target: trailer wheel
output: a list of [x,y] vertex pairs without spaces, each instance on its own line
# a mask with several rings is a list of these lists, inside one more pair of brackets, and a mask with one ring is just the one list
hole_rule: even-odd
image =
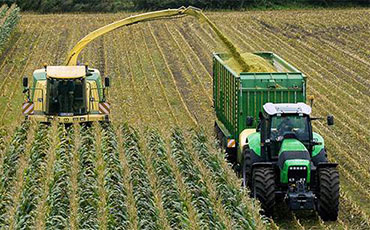
[[243,183],[243,187],[251,186],[251,164],[252,166],[251,154],[250,150],[246,147],[244,147],[243,150],[244,159],[242,169],[242,175]]
[[319,170],[318,180],[319,184],[318,205],[318,212],[320,217],[325,221],[336,221],[338,216],[339,206],[339,174],[336,168],[323,168]]
[[267,216],[272,216],[274,207],[276,202],[275,199],[275,173],[273,169],[271,168],[264,168],[260,167],[262,168],[257,168],[253,170],[252,191],[253,197],[258,199],[261,203],[261,206],[263,210],[263,214]]

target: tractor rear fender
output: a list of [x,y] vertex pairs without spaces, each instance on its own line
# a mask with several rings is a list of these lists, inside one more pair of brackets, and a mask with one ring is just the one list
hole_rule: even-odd
[[338,165],[338,163],[322,162],[320,162],[319,164],[318,162],[317,169],[324,168],[336,168]]
[[260,167],[269,168],[275,168],[275,166],[276,164],[272,162],[257,162],[253,164],[252,165],[252,170],[256,168],[262,168]]

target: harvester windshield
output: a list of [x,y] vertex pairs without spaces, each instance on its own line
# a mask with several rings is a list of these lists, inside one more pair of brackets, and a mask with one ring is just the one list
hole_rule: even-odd
[[61,115],[59,116],[68,115],[81,115],[86,113],[86,103],[84,99],[85,97],[85,81],[83,78],[79,79],[57,79],[49,78],[47,84],[47,97],[49,100],[47,103],[47,113],[50,115]]
[[286,115],[284,116],[273,116],[271,122],[271,126],[270,139],[273,141],[281,141],[284,136],[284,135],[289,134],[295,135],[296,138],[302,142],[308,142],[310,138],[309,121],[308,117],[306,116],[292,115]]

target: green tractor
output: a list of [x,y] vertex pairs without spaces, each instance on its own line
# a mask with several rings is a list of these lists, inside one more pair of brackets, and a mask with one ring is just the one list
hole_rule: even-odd
[[[339,175],[336,168],[337,164],[328,162],[323,138],[318,134],[312,131],[311,121],[317,119],[310,117],[311,107],[303,103],[289,104],[279,104],[267,103],[263,106],[263,110],[259,115],[259,124],[255,132],[248,132],[246,143],[238,156],[240,162],[241,168],[240,168],[244,186],[250,186],[253,197],[260,200],[263,209],[267,215],[271,215],[277,200],[285,200],[291,210],[312,210],[316,209],[323,220],[336,220],[338,215],[339,197]],[[329,125],[333,125],[333,116],[328,116],[327,121]],[[250,117],[247,121],[251,123],[254,120]]]
[[[339,193],[339,176],[336,168],[337,164],[328,162],[323,136],[313,131],[311,122],[319,118],[310,118],[311,107],[306,104],[306,76],[301,72],[274,53],[266,52],[259,52],[255,54],[267,60],[275,68],[277,72],[235,72],[226,62],[231,57],[227,54],[221,53],[215,53],[213,57],[213,90],[214,108],[216,116],[215,127],[215,133],[220,144],[225,150],[227,158],[241,178],[245,187],[249,187],[253,196],[259,199],[266,215],[272,215],[276,203],[283,199],[291,210],[317,210],[323,220],[336,220],[338,215]],[[333,125],[335,119],[331,116],[327,116],[328,125]]]

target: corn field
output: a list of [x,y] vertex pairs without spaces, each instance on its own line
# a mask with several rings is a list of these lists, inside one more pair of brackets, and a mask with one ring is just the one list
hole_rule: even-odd
[[111,123],[67,126],[55,124],[47,125],[24,121],[21,110],[23,99],[21,80],[23,76],[30,76],[45,63],[52,65],[61,65],[67,53],[77,41],[93,30],[131,15],[127,13],[107,14],[22,14],[16,30],[4,46],[2,42],[18,19],[16,7],[0,9],[0,31],[0,49],[4,49],[0,64],[0,229],[239,229],[370,229],[370,122],[368,117],[370,97],[369,83],[370,61],[370,11],[365,9],[306,10],[239,12],[207,12],[207,16],[219,26],[243,52],[272,51],[294,65],[308,76],[307,94],[314,96],[313,116],[320,118],[332,113],[336,119],[334,127],[327,127],[322,120],[315,121],[314,129],[324,137],[329,159],[339,163],[341,186],[340,210],[338,222],[323,222],[315,212],[290,212],[283,204],[270,220],[259,214],[260,204],[248,196],[248,191],[241,188],[241,182],[226,161],[213,136],[214,115],[212,105],[212,52],[224,51],[222,44],[211,29],[190,17],[146,22],[117,30],[91,43],[82,53],[81,62],[100,70],[102,75],[111,77],[108,99],[112,105]]

